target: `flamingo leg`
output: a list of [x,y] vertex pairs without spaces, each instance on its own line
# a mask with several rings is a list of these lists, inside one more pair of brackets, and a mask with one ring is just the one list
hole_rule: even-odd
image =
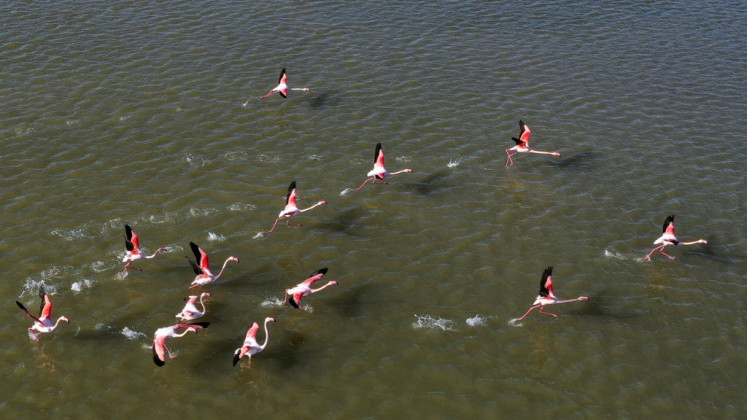
[[543,311],[544,307],[545,306],[541,306],[539,312],[545,314],[550,315],[556,318],[558,317],[558,315],[553,313]]
[[538,307],[542,306],[540,305],[535,305],[531,307],[530,307],[528,311],[526,313],[516,320],[517,322],[523,320],[530,312]]
[[369,178],[365,180],[362,185],[358,187],[355,191],[358,191],[364,187],[366,183],[373,180],[375,184],[375,179],[377,178],[373,177],[375,178]]
[[281,216],[281,218],[277,218],[271,229],[270,229],[268,233],[272,233],[274,230],[277,224],[282,218]]
[[[511,153],[510,152],[511,149],[506,149],[507,156],[506,167],[511,166],[514,164],[512,158],[513,154]],[[509,164],[510,162],[510,166]]]
[[303,226],[302,224],[298,224],[292,225],[290,223],[290,217],[288,217],[286,222],[286,226],[289,227],[293,226],[294,227],[299,227]]
[[666,256],[671,260],[675,259],[675,257],[668,254],[664,252],[664,246],[661,246],[659,252],[662,254]]
[[655,252],[658,250],[658,251],[662,251],[664,246],[658,246],[660,247],[656,247],[650,251],[650,252],[645,258],[644,256],[644,260],[650,260],[650,256]]

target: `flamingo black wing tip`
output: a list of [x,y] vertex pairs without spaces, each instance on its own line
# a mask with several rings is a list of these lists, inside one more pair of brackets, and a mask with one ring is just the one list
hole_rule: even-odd
[[238,352],[234,355],[233,360],[233,366],[236,366],[240,359],[239,353]]
[[299,308],[298,302],[297,304],[292,296],[291,296],[288,301],[289,304],[293,307],[297,309]]
[[26,311],[26,310],[25,306],[18,301],[16,301],[17,306],[21,309],[25,311]]
[[159,358],[154,345],[153,350],[153,360],[155,364],[159,367],[161,367],[165,365],[165,361]]
[[195,322],[190,324],[193,325],[199,326],[203,328],[207,328],[210,324],[210,322]]
[[317,274],[326,274],[328,270],[328,269],[329,268],[325,267],[320,269],[317,271]]

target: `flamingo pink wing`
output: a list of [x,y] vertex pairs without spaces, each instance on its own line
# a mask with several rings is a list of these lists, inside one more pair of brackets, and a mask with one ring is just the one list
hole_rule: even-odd
[[256,321],[251,326],[247,332],[246,337],[246,339],[253,338],[255,338],[259,329],[259,325]]
[[380,142],[376,146],[374,167],[381,167],[381,168],[385,167],[385,162],[384,164],[385,159],[383,149]]
[[42,320],[51,318],[52,314],[51,315],[52,309],[52,304],[51,300],[48,295],[44,294],[44,305],[40,315],[40,319],[42,319]]

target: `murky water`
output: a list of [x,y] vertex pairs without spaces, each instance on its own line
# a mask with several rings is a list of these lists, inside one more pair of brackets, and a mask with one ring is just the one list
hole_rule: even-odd
[[[0,111],[3,284],[6,308],[0,330],[5,360],[0,411],[7,416],[43,413],[63,417],[291,416],[305,418],[385,418],[412,416],[443,418],[519,418],[534,415],[580,418],[737,418],[745,411],[745,264],[744,217],[746,145],[741,127],[746,115],[744,2],[631,4],[583,1],[568,4],[471,2],[288,2],[258,5],[244,2],[107,3],[60,1],[0,4]],[[153,331],[174,323],[187,295],[208,290],[206,330],[168,341],[176,356],[159,369],[151,359]],[[40,284],[51,294],[55,316],[66,315],[71,321],[34,343],[25,332],[32,322],[13,303],[14,299],[36,311]],[[590,296],[590,301],[556,306],[557,319],[537,313],[512,326],[534,300],[543,268],[554,265],[554,291],[561,297]],[[304,299],[305,312],[282,305],[283,291],[323,266],[339,285]],[[214,284],[191,291],[190,240],[205,248],[215,269],[229,256],[239,257]],[[275,317],[265,351],[233,368],[231,361],[251,322]],[[270,230],[292,180],[297,180],[301,208],[325,199],[328,204],[293,218],[304,227]],[[668,214],[675,214],[680,240],[708,239],[709,244],[667,248],[676,260],[657,255],[643,263]],[[169,252],[132,265],[141,269],[121,278],[125,223],[134,227],[146,252],[167,246]],[[510,169],[504,163],[521,119],[531,126],[533,148],[561,152],[563,157],[521,154]],[[383,143],[389,170],[415,170],[354,192],[370,169],[377,142]],[[291,84],[313,90],[258,100],[275,85],[281,68],[287,68]]]

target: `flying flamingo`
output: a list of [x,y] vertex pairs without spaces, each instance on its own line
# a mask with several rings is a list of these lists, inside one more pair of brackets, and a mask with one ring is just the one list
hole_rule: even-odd
[[60,322],[63,321],[69,323],[69,319],[64,316],[59,317],[54,324],[52,320],[52,304],[51,300],[42,287],[40,287],[39,294],[41,299],[40,313],[39,317],[32,315],[24,306],[24,305],[17,301],[16,302],[20,309],[24,311],[27,315],[35,321],[32,327],[28,328],[29,334],[33,340],[37,341],[40,334],[45,333],[49,333],[55,330]]
[[320,269],[314,273],[308,278],[294,287],[285,290],[285,297],[284,302],[287,301],[292,306],[296,308],[300,307],[302,297],[318,292],[330,286],[337,285],[337,281],[331,280],[323,286],[313,290],[311,287],[315,282],[319,280],[328,272],[327,267]]
[[[148,255],[141,253],[139,245],[139,239],[137,234],[129,225],[125,225],[126,236],[125,234],[126,255],[121,262],[127,262],[122,272],[122,276],[126,276],[128,269],[133,261],[145,258],[145,259],[149,259],[153,258],[160,253],[168,251],[167,248],[158,248],[152,255]],[[133,268],[139,271],[143,271],[138,268]]]
[[580,296],[574,299],[561,300],[556,297],[553,292],[552,279],[552,273],[553,267],[549,267],[544,270],[541,278],[539,294],[532,306],[525,314],[516,320],[516,322],[523,320],[531,311],[537,308],[541,308],[539,312],[558,318],[557,314],[542,311],[545,305],[565,303],[590,300],[587,296]]
[[242,347],[236,349],[233,360],[234,367],[242,357],[246,356],[251,360],[252,356],[264,350],[268,343],[269,336],[268,329],[268,322],[275,322],[275,319],[271,317],[266,317],[264,321],[265,339],[264,343],[261,345],[257,342],[256,337],[259,327],[258,322],[253,322],[246,334]]
[[276,93],[280,94],[284,98],[286,98],[289,90],[306,91],[310,91],[310,88],[292,88],[288,86],[287,81],[287,75],[286,70],[284,67],[281,71],[280,76],[278,81],[278,85],[265,95],[259,99],[263,99],[268,97]]
[[[181,337],[185,335],[190,331],[196,333],[200,330],[207,327],[210,324],[206,322],[196,322],[198,323],[186,324],[175,324],[171,326],[157,329],[154,334],[153,347],[153,360],[156,365],[160,367],[165,364],[165,353],[168,352],[170,358],[175,358],[176,356],[172,355],[171,351],[166,345],[166,340],[171,337]],[[180,334],[176,331],[182,328],[187,328]]]
[[190,242],[190,246],[195,256],[195,262],[187,256],[186,257],[197,275],[191,284],[190,288],[211,283],[217,280],[221,276],[229,261],[234,261],[238,263],[239,259],[237,257],[231,256],[226,259],[219,273],[215,275],[211,272],[209,264],[208,254],[200,247],[193,242]]
[[656,240],[653,244],[662,244],[659,246],[654,248],[643,260],[650,260],[650,256],[657,250],[662,254],[666,256],[670,259],[675,259],[675,257],[665,253],[664,248],[668,245],[679,245],[708,244],[707,240],[701,239],[689,242],[681,242],[675,237],[674,215],[669,215],[665,220],[663,226],[663,235]]
[[[189,296],[184,299],[187,302],[184,307],[180,313],[176,314],[176,317],[181,319],[183,321],[187,321],[197,319],[205,315],[206,309],[202,299],[205,297],[211,297],[211,294],[207,292],[203,292],[198,296],[193,295]],[[202,306],[201,312],[196,306],[198,299],[201,306]]]
[[[297,196],[296,182],[294,181],[289,185],[286,197],[286,207],[280,212],[278,217],[268,233],[272,233],[280,220],[286,219],[286,226],[290,226],[290,219],[291,217],[319,206],[327,204],[324,200],[320,201],[312,206],[304,209],[299,209],[296,202]],[[303,226],[298,223],[297,227]]]
[[[541,154],[547,154],[555,156],[561,156],[561,154],[557,152],[540,151],[531,149],[529,145],[529,140],[531,133],[529,126],[525,124],[521,119],[519,123],[520,130],[519,134],[520,138],[519,139],[512,137],[516,144],[515,146],[508,149],[506,149],[507,157],[506,167],[513,166],[513,161],[512,156],[518,153],[525,153],[525,152]],[[514,154],[510,152],[514,150]]]
[[402,173],[412,173],[413,169],[405,169],[391,173],[385,168],[384,159],[385,161],[384,154],[381,143],[377,143],[375,150],[374,163],[373,169],[367,173],[368,178],[354,191],[357,191],[361,189],[370,181],[375,184],[377,179],[383,181],[384,184],[389,184],[385,181],[385,177],[395,175]]

